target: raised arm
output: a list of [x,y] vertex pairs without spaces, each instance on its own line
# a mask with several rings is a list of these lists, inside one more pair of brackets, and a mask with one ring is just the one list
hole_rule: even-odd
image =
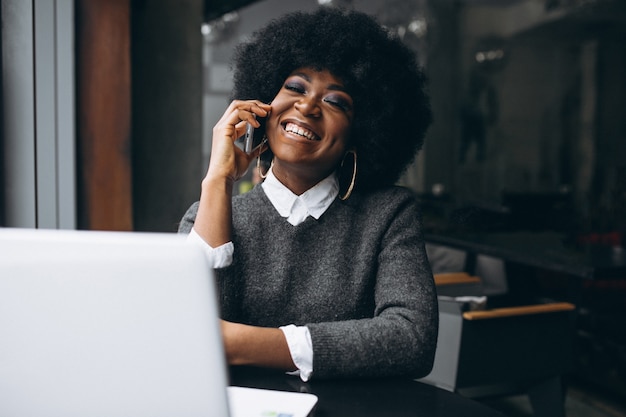
[[[259,128],[259,123],[254,116],[266,117],[272,107],[259,101],[233,101],[213,129],[211,158],[207,173],[202,182],[201,195],[193,227],[197,234],[209,245],[214,248],[231,241],[232,227],[232,194],[234,183],[244,175],[251,162],[258,154],[247,155],[233,143],[244,133],[246,121]],[[222,332],[226,354],[229,364],[239,365],[243,364],[272,367],[288,370],[295,369],[283,332],[277,328],[263,328],[222,321]],[[264,148],[257,151],[262,152]]]
[[234,183],[244,175],[251,162],[257,154],[248,155],[234,144],[235,140],[244,133],[246,122],[251,123],[255,128],[260,126],[254,115],[265,117],[272,107],[259,101],[237,101],[232,102],[213,129],[212,146],[210,162],[207,173],[202,182],[201,195],[197,214],[194,225],[194,229],[202,239],[212,247],[217,247],[231,240],[232,218],[232,194]]

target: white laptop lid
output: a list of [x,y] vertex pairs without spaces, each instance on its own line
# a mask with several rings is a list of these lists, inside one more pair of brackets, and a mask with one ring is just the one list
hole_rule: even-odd
[[0,416],[22,417],[61,416],[65,417],[166,416],[227,416],[226,371],[218,323],[212,272],[200,250],[187,244],[178,235],[118,232],[95,232],[0,229]]

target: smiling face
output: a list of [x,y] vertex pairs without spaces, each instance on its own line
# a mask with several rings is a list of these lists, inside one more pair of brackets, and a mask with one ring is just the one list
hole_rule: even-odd
[[266,125],[266,133],[274,158],[273,172],[279,180],[295,193],[300,194],[316,184],[335,170],[346,152],[353,115],[353,102],[351,96],[346,92],[340,79],[325,70],[319,71],[309,68],[302,68],[293,72],[285,81],[281,89],[272,102],[272,110]]

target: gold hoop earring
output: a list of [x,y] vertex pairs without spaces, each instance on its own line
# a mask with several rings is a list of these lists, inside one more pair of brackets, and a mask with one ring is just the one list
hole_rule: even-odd
[[273,164],[273,159],[272,161],[270,165],[270,166],[264,175],[261,169],[261,150],[262,146],[266,144],[267,140],[267,136],[264,136],[260,147],[259,148],[259,153],[257,159],[257,170],[260,177],[260,178],[264,179],[268,176],[267,175]]
[[355,150],[351,150],[345,153],[340,166],[342,169],[344,164],[346,155],[352,152],[353,156],[353,170],[350,184],[346,192],[343,196],[338,197],[343,201],[347,200],[350,196],[353,191],[355,184],[356,177],[357,171],[357,155]]
[[262,173],[259,160],[257,160],[257,167],[260,178],[265,179],[273,166],[273,164],[274,160],[272,159],[270,166],[265,173],[265,174]]

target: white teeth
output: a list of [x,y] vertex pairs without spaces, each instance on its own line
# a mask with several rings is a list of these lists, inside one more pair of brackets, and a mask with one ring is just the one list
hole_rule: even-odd
[[285,130],[289,132],[295,133],[306,138],[310,140],[314,140],[315,138],[315,134],[311,132],[300,127],[293,123],[287,123],[285,127]]

